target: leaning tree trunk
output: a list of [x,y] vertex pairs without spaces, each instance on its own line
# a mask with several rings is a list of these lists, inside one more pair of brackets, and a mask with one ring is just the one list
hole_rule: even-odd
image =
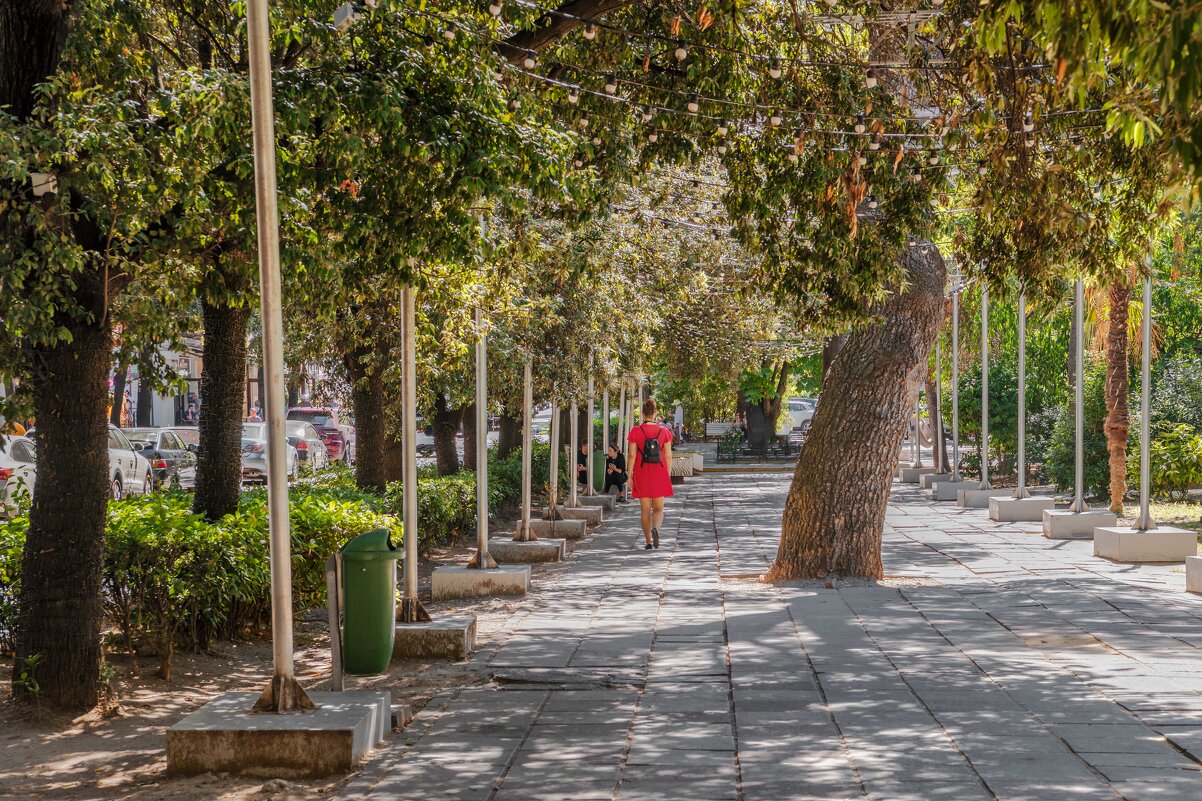
[[108,373],[111,361],[111,339],[107,326],[74,325],[62,345],[33,348],[33,405],[37,423],[38,450],[37,483],[23,555],[19,621],[16,642],[14,689],[16,696],[29,695],[30,684],[20,681],[29,660],[37,659],[31,678],[38,683],[37,701],[64,711],[84,711],[98,702],[100,685],[102,605],[101,596],[103,549],[109,480],[106,409]]
[[241,429],[247,353],[247,328],[251,310],[246,306],[234,307],[202,300],[203,344],[203,364],[200,386],[199,446],[193,511],[213,521],[236,511],[241,488]]
[[361,347],[344,356],[344,363],[352,386],[351,397],[355,419],[357,456],[355,464],[356,485],[361,489],[384,492],[387,481],[387,466],[385,460],[386,418],[386,391],[382,375],[371,363],[372,352],[369,348]]
[[505,459],[519,447],[520,429],[520,421],[508,414],[508,410],[503,408],[499,420],[499,433],[497,451],[497,459]]
[[824,345],[821,356],[822,360],[822,374],[823,378],[820,387],[825,388],[825,378],[830,366],[846,344],[847,340],[847,334],[841,334],[829,338]]
[[438,393],[435,397],[433,433],[436,462],[439,475],[450,475],[459,471],[460,467],[456,444],[456,437],[462,417],[462,409],[450,407],[445,393]]
[[925,254],[915,246],[902,255],[908,286],[875,309],[876,321],[854,331],[829,369],[822,398],[803,445],[782,518],[782,533],[777,557],[766,578],[773,581],[836,575],[878,578],[882,577],[881,540],[893,471],[923,370],[937,335],[942,314],[945,266],[936,248]]
[[463,469],[470,471],[477,470],[476,447],[477,439],[476,414],[477,404],[473,403],[462,408],[461,412],[464,447],[463,460]]
[[1110,510],[1122,516],[1124,510],[1124,499],[1127,489],[1127,451],[1129,427],[1129,347],[1128,321],[1133,287],[1131,282],[1125,280],[1110,284],[1108,291],[1109,310],[1108,328],[1105,345],[1106,355],[1106,381],[1105,398],[1107,415],[1104,426],[1109,456],[1110,480]]

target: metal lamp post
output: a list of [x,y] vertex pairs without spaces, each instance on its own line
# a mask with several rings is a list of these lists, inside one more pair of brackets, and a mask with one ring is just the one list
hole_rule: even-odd
[[980,490],[987,490],[991,489],[989,478],[989,415],[988,411],[989,391],[989,346],[988,323],[988,288],[982,281],[981,292],[981,352],[982,368],[981,411],[981,473]]
[[574,399],[570,406],[569,432],[571,443],[570,451],[571,455],[570,485],[569,498],[567,505],[570,509],[578,507],[578,490],[579,484],[577,467],[578,463],[577,455],[579,448],[578,435],[578,405]]
[[928,413],[928,418],[935,422],[937,416],[940,424],[934,429],[934,446],[935,450],[934,461],[937,473],[944,474],[948,472],[946,463],[945,450],[944,427],[942,421],[942,375],[941,370],[942,332],[936,342],[935,357],[935,390],[934,407],[938,412],[938,416]]
[[959,333],[959,304],[960,286],[958,279],[952,295],[953,310],[952,315],[952,385],[953,389],[952,408],[952,434],[953,438],[952,481],[957,482],[961,481],[960,473],[959,446],[959,433],[958,420],[959,414],[958,369]]
[[1150,372],[1151,354],[1153,285],[1150,271],[1143,284],[1143,304],[1141,370],[1140,486],[1140,508],[1135,528],[1141,531],[1155,530],[1157,526],[1150,513]]
[[254,706],[257,711],[278,712],[315,707],[294,676],[291,561],[285,425],[286,395],[284,372],[282,306],[272,88],[267,0],[250,0],[247,5],[247,22],[253,138],[261,318],[263,333],[263,357],[266,396],[269,544],[270,557],[273,676]]
[[1025,292],[1020,292],[1018,304],[1018,332],[1017,375],[1018,387],[1017,408],[1017,483],[1014,498],[1023,499],[1031,496],[1026,487],[1026,470],[1025,437],[1026,422],[1025,413],[1026,370],[1025,359],[1026,321],[1026,301]]
[[549,482],[550,486],[548,504],[551,519],[559,519],[560,515],[557,510],[558,502],[559,480],[560,434],[560,409],[557,399],[553,396],[551,404],[551,416],[549,436],[550,442],[550,475]]
[[[587,428],[585,434],[586,456],[586,481],[585,496],[595,495],[594,484],[593,450],[594,440],[593,434],[595,419],[595,381],[591,373],[587,381]],[[590,357],[590,371],[592,362]]]
[[916,392],[916,401],[914,421],[914,450],[915,456],[912,466],[915,468],[923,468],[921,449],[922,451],[921,432],[921,388],[919,387]]
[[468,565],[483,569],[496,568],[496,563],[488,554],[489,531],[487,444],[488,428],[487,399],[487,339],[484,332],[482,310],[477,309],[475,315],[477,335],[476,350],[476,376],[475,415],[476,437],[475,448],[477,483],[477,526],[478,552]]
[[520,541],[534,541],[539,538],[530,530],[532,481],[532,454],[533,438],[532,434],[533,416],[533,394],[532,355],[527,354],[523,369],[523,409],[521,501],[521,518],[514,539]]
[[1086,512],[1087,508],[1084,499],[1084,402],[1083,379],[1083,317],[1084,295],[1083,280],[1079,277],[1074,284],[1074,307],[1072,320],[1074,345],[1074,427],[1075,455],[1074,500],[1068,509],[1072,512]]
[[425,622],[431,618],[418,598],[418,489],[416,455],[416,442],[417,432],[415,291],[411,285],[405,285],[402,292],[402,439],[403,443],[402,462],[404,551],[403,577],[404,583],[399,620],[404,623]]

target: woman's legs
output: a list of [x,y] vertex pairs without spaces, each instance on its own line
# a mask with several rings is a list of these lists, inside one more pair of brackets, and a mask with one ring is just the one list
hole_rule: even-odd
[[657,529],[661,529],[663,525],[665,497],[652,499],[653,505],[653,517],[652,526]]
[[[651,533],[652,523],[652,508],[654,499],[644,497],[639,499],[641,510],[641,523],[646,542],[649,546],[652,541]],[[662,499],[659,499],[662,503]]]

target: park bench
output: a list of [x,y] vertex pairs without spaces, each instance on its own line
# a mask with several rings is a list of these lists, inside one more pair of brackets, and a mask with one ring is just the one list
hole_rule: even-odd
[[733,422],[707,422],[705,425],[705,440],[720,438],[729,433],[733,425]]

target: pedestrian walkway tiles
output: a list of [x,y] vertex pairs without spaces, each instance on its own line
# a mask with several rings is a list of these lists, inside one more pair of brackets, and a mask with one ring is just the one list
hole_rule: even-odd
[[933,504],[905,485],[896,485],[883,539],[887,581],[766,585],[755,580],[775,556],[788,475],[695,476],[669,504],[661,550],[645,552],[633,511],[606,523],[592,544],[544,585],[498,647],[482,655],[493,678],[490,686],[465,688],[416,721],[345,789],[346,798],[508,801],[555,799],[639,801],[935,801],[1202,800],[1202,599],[1185,594],[1181,568],[1117,565],[1092,558],[1089,542],[1050,542],[1016,524],[992,524],[983,511]]

